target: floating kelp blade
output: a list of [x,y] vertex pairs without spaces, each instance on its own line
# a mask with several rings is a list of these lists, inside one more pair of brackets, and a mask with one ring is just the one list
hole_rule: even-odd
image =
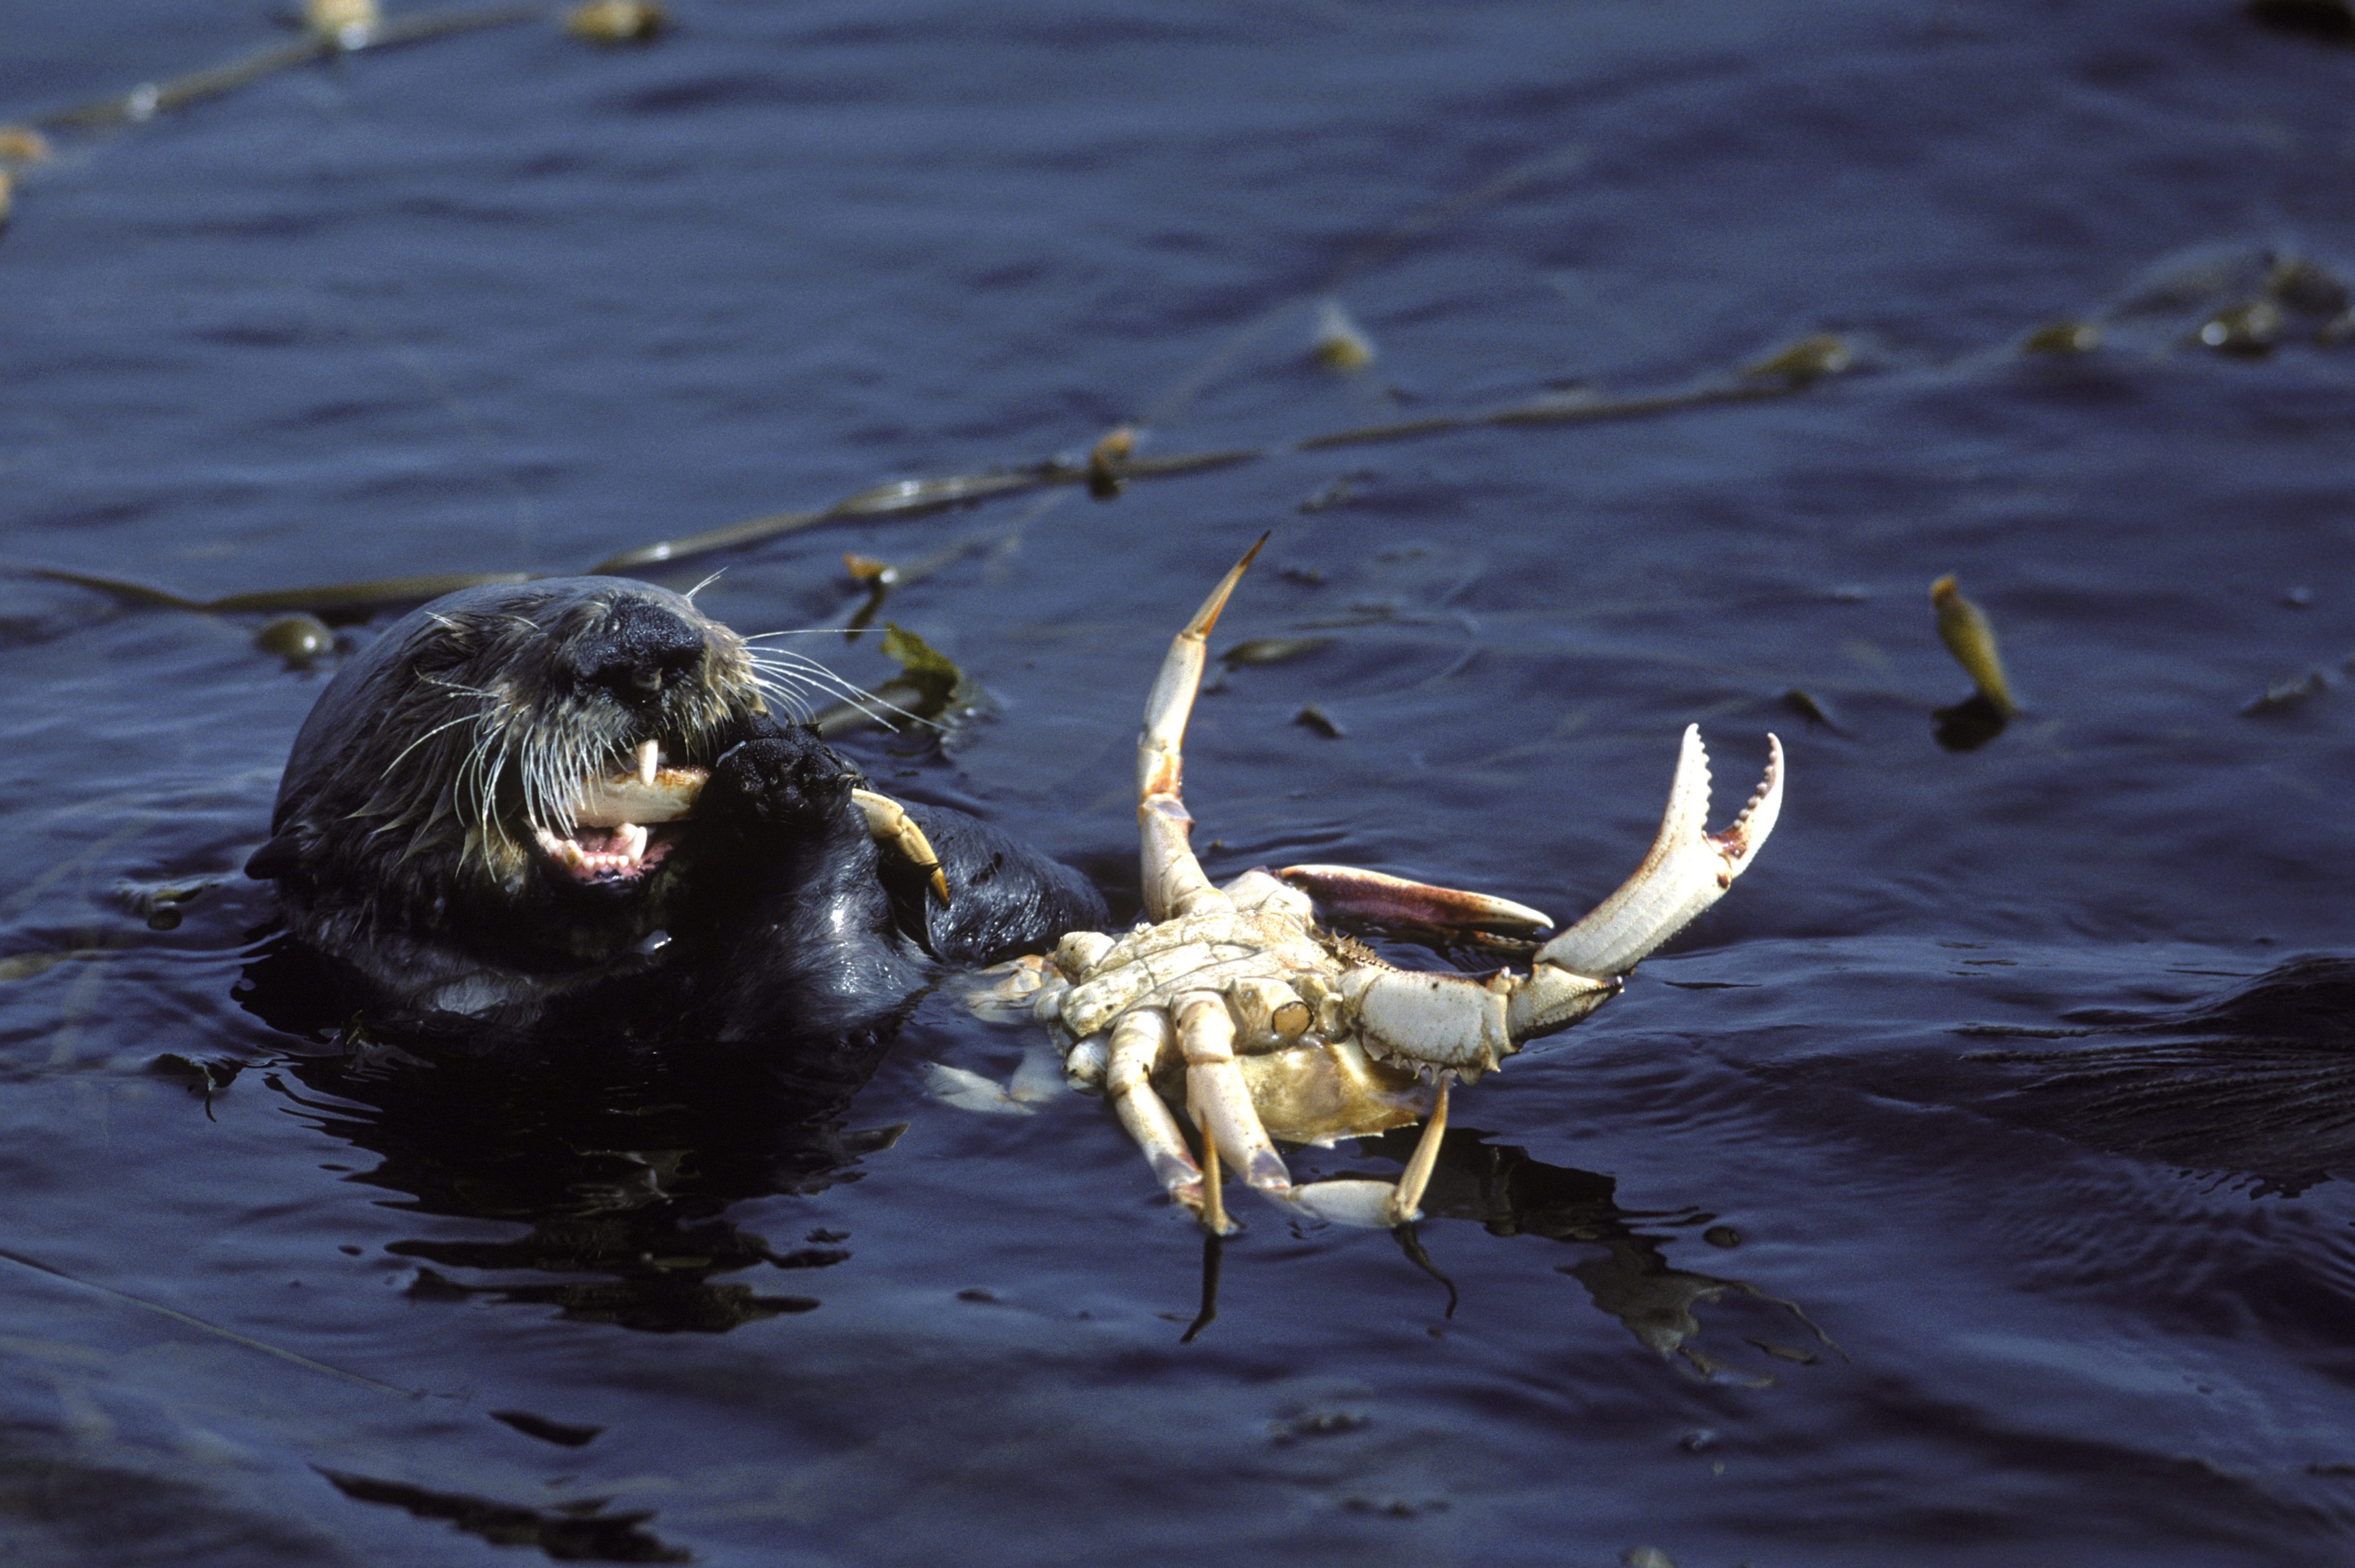
[[961,669],[919,637],[894,623],[886,622],[881,646],[884,654],[902,665],[902,680],[923,694],[921,703],[911,711],[915,717],[936,720],[948,711],[967,682]]
[[2239,711],[2243,716],[2260,716],[2287,712],[2300,707],[2328,687],[2328,678],[2320,670],[2311,670],[2300,675],[2272,683],[2263,692],[2244,704]]
[[2099,328],[2093,323],[2072,320],[2062,320],[2047,323],[2030,332],[2019,344],[2019,352],[2026,355],[2057,356],[2073,356],[2089,353],[2098,348],[2101,339]]
[[1930,589],[1939,638],[1958,663],[1969,674],[1979,693],[1998,712],[2008,717],[2018,711],[2002,668],[1992,627],[1981,609],[1959,593],[1953,575],[1938,577]]
[[134,581],[52,567],[23,566],[5,568],[107,594],[137,604],[214,613],[320,611],[360,612],[423,602],[467,587],[526,582],[544,574],[513,572],[424,574],[312,587],[235,594],[202,600]]
[[665,7],[649,0],[590,0],[573,8],[565,17],[565,30],[578,37],[600,44],[643,42],[651,40],[670,25]]
[[1310,635],[1295,637],[1266,637],[1251,639],[1232,645],[1219,656],[1221,662],[1231,668],[1273,664],[1301,657],[1330,645],[1337,640],[1328,635]]
[[375,0],[305,0],[302,18],[305,29],[314,34],[340,41],[349,39],[348,47],[364,47],[368,33],[382,20]]
[[1848,371],[1854,363],[1854,352],[1847,341],[1833,334],[1816,334],[1798,339],[1742,367],[1743,375],[1753,377],[1781,376],[1803,382]]
[[918,636],[893,623],[885,623],[881,652],[902,666],[900,674],[868,692],[850,696],[815,715],[810,723],[821,736],[831,736],[872,725],[890,726],[896,716],[943,730],[986,704],[986,694],[954,663]]
[[2200,325],[2195,335],[2198,343],[2217,352],[2244,357],[2258,357],[2269,353],[2278,341],[2285,320],[2281,308],[2270,299],[2259,298],[2222,310]]
[[1091,450],[1087,465],[1087,486],[1091,495],[1097,500],[1109,500],[1118,497],[1124,486],[1125,468],[1135,452],[1136,441],[1135,429],[1124,425],[1107,432]]
[[539,4],[502,5],[425,14],[386,21],[375,19],[375,6],[361,0],[312,0],[304,9],[304,36],[220,66],[161,80],[140,83],[127,91],[88,101],[36,118],[35,126],[82,130],[144,122],[159,115],[240,89],[269,76],[333,56],[418,42],[434,37],[538,19],[546,9]]
[[[1124,426],[1101,440],[1084,465],[1060,460],[927,479],[901,479],[866,488],[825,507],[773,514],[619,551],[586,568],[589,575],[643,575],[646,569],[742,548],[837,521],[917,516],[951,507],[1053,486],[1088,484],[1099,494],[1135,480],[1186,476],[1326,448],[1412,440],[1476,427],[1582,423],[1650,417],[1717,405],[1791,396],[1849,363],[1839,339],[1807,339],[1785,354],[1813,344],[1798,362],[1814,368],[1766,376],[1755,366],[1748,382],[1721,376],[1678,390],[1620,397],[1554,395],[1481,414],[1447,415],[1329,431],[1264,447],[1220,449],[1156,457],[1134,456],[1134,431]],[[4,567],[107,592],[131,602],[184,609],[220,611],[358,611],[419,602],[464,587],[526,581],[546,573],[430,574],[318,588],[270,590],[204,600],[127,580],[55,568]],[[538,13],[537,7],[511,7],[384,24],[369,47],[379,47],[403,26],[480,25]]]

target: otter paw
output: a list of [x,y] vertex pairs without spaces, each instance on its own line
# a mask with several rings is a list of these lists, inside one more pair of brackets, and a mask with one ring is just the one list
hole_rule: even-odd
[[698,815],[709,823],[729,826],[751,838],[783,833],[805,835],[816,824],[835,825],[844,821],[857,772],[813,736],[785,733],[748,740],[729,750],[714,767],[698,805]]

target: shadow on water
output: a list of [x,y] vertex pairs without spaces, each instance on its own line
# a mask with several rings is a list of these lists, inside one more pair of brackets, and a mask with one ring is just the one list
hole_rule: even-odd
[[[428,1214],[528,1227],[519,1237],[399,1240],[386,1250],[418,1262],[411,1295],[555,1306],[567,1318],[651,1332],[723,1332],[746,1323],[816,1308],[815,1299],[726,1277],[764,1268],[791,1275],[839,1264],[850,1255],[823,1231],[783,1250],[722,1217],[731,1204],[774,1193],[810,1193],[857,1177],[859,1160],[893,1144],[903,1128],[851,1128],[844,1113],[894,1038],[902,1011],[881,1015],[864,1028],[766,1054],[580,1040],[528,1050],[375,1036],[325,1025],[319,973],[298,949],[279,941],[250,963],[239,1000],[274,1028],[338,1042],[336,1051],[291,1058],[284,1065],[300,1086],[272,1079],[317,1128],[376,1157],[376,1165],[348,1179],[401,1195],[391,1206]],[[541,1276],[531,1282],[467,1283],[463,1275]]]
[[1975,693],[1958,703],[1932,710],[1934,738],[1942,748],[1953,752],[1967,752],[1981,748],[2001,734],[2009,720],[2001,708],[1983,694]]
[[2084,1008],[2061,1013],[2062,1028],[1966,1025],[1965,1035],[2065,1040],[2123,1036],[2122,1041],[1979,1052],[1972,1061],[2023,1070],[2022,1079],[1984,1098],[1979,1107],[2110,1151],[2255,1179],[2261,1191],[2292,1195],[2355,1166],[2355,958],[2313,955],[2286,962],[2242,986],[2188,1008],[2163,1010]]
[[[1615,1202],[1616,1181],[1610,1176],[1539,1160],[1521,1147],[1491,1143],[1487,1133],[1459,1127],[1447,1131],[1422,1204],[1423,1220],[1469,1220],[1497,1237],[1527,1236],[1594,1249],[1593,1255],[1555,1267],[1582,1285],[1594,1307],[1621,1323],[1644,1347],[1702,1377],[1764,1387],[1774,1377],[1739,1369],[1692,1342],[1704,1331],[1697,1308],[1734,1299],[1771,1309],[1779,1332],[1798,1325],[1813,1343],[1794,1346],[1758,1333],[1742,1335],[1750,1346],[1779,1361],[1812,1364],[1825,1350],[1845,1356],[1796,1303],[1768,1295],[1748,1282],[1676,1267],[1667,1256],[1668,1230],[1707,1225],[1710,1216],[1697,1211],[1658,1213],[1626,1210]],[[1447,1317],[1454,1317],[1459,1299],[1456,1285],[1427,1252],[1416,1224],[1393,1232],[1407,1260],[1437,1280],[1448,1292]],[[1184,1337],[1190,1342],[1215,1319],[1221,1247],[1215,1237],[1205,1245],[1202,1308]],[[1412,1154],[1418,1130],[1409,1127],[1358,1141],[1359,1150],[1404,1165]],[[1728,1227],[1711,1226],[1703,1234],[1713,1245],[1738,1246],[1740,1238]]]

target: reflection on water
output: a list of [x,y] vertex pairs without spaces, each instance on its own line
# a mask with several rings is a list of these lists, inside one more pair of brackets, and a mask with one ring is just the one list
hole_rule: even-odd
[[1983,694],[1975,693],[1961,702],[1932,710],[1934,737],[1941,747],[1955,753],[1978,749],[2002,733],[2009,719],[2001,708]]
[[[775,1193],[811,1193],[858,1177],[859,1162],[890,1149],[904,1128],[850,1128],[845,1111],[888,1050],[894,1031],[883,1027],[846,1038],[805,1041],[782,1059],[688,1050],[656,1053],[573,1043],[558,1065],[543,1056],[340,1034],[335,1052],[292,1057],[272,1082],[318,1129],[377,1157],[347,1179],[401,1195],[394,1206],[432,1215],[524,1225],[523,1234],[492,1239],[414,1238],[388,1244],[386,1252],[419,1262],[411,1297],[554,1306],[567,1318],[651,1332],[719,1332],[820,1304],[731,1277],[772,1268],[788,1276],[847,1261],[841,1234],[820,1230],[782,1245],[728,1221],[730,1205]],[[1742,1281],[1676,1267],[1666,1254],[1673,1232],[1707,1225],[1701,1212],[1643,1213],[1621,1207],[1613,1177],[1550,1163],[1460,1127],[1446,1133],[1423,1202],[1424,1221],[1471,1220],[1495,1237],[1533,1236],[1593,1250],[1557,1267],[1648,1349],[1701,1375],[1761,1387],[1774,1381],[1702,1349],[1700,1309],[1736,1297],[1778,1309],[1813,1345],[1750,1337],[1757,1351],[1784,1361],[1811,1361],[1830,1341],[1800,1308]],[[283,943],[267,946],[249,967],[241,1001],[289,1033],[322,1033],[314,972]],[[1200,1312],[1184,1335],[1190,1343],[1216,1320],[1222,1246],[1206,1237]],[[1403,1165],[1413,1152],[1416,1128],[1357,1141],[1360,1151]],[[1396,1232],[1405,1257],[1456,1292],[1414,1226]]]
[[[653,1050],[593,1041],[485,1052],[442,1042],[371,1038],[347,1028],[332,1053],[288,1059],[299,1089],[271,1078],[314,1127],[378,1158],[348,1179],[403,1195],[394,1206],[431,1214],[527,1225],[525,1234],[495,1240],[410,1239],[385,1249],[421,1264],[409,1291],[420,1298],[474,1297],[558,1307],[566,1317],[654,1332],[715,1332],[818,1305],[815,1299],[725,1277],[763,1268],[793,1273],[835,1266],[850,1256],[825,1232],[781,1247],[725,1220],[731,1203],[775,1193],[810,1193],[855,1177],[861,1159],[892,1146],[901,1128],[851,1128],[844,1113],[890,1047],[896,1017],[854,1034],[794,1042],[790,1050],[740,1054],[710,1048]],[[322,993],[304,956],[281,942],[250,963],[240,1001],[290,1033],[316,1033]],[[558,1277],[556,1280],[471,1285],[440,1270]]]
[[[1711,1216],[1695,1210],[1664,1213],[1628,1211],[1615,1202],[1616,1181],[1607,1175],[1544,1162],[1519,1147],[1493,1143],[1487,1133],[1460,1127],[1447,1130],[1423,1204],[1423,1219],[1393,1233],[1408,1260],[1446,1287],[1450,1319],[1458,1306],[1457,1287],[1430,1254],[1419,1227],[1436,1220],[1469,1220],[1497,1237],[1531,1236],[1598,1250],[1594,1255],[1555,1267],[1582,1285],[1595,1307],[1625,1326],[1645,1347],[1705,1378],[1764,1388],[1774,1376],[1742,1369],[1691,1342],[1704,1330],[1696,1308],[1720,1303],[1730,1295],[1774,1308],[1814,1342],[1795,1344],[1746,1335],[1746,1342],[1767,1356],[1789,1362],[1813,1363],[1822,1350],[1838,1350],[1797,1304],[1767,1294],[1748,1282],[1678,1268],[1667,1257],[1668,1230],[1706,1227]],[[1190,1343],[1215,1320],[1223,1248],[1220,1237],[1205,1237],[1201,1310],[1184,1335]],[[1418,1130],[1409,1127],[1357,1141],[1360,1150],[1405,1164],[1413,1152]],[[1738,1237],[1723,1226],[1704,1233],[1717,1245],[1738,1245]]]

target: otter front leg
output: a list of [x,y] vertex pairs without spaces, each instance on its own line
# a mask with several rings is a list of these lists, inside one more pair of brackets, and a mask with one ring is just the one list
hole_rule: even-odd
[[851,793],[858,776],[811,732],[783,727],[776,733],[744,742],[719,758],[698,804],[691,840],[697,925],[687,936],[717,958],[694,969],[707,979],[698,1000],[722,1037],[756,1038],[858,1025],[888,1015],[912,996],[926,977],[922,960],[899,938],[876,845]]
[[943,807],[905,802],[903,811],[919,828],[935,857],[947,889],[946,902],[927,895],[922,873],[906,866],[903,857],[886,856],[883,872],[893,887],[902,927],[934,957],[955,965],[983,967],[1020,954],[1046,952],[1068,932],[1102,927],[1109,918],[1103,898],[1084,877],[966,812]]

